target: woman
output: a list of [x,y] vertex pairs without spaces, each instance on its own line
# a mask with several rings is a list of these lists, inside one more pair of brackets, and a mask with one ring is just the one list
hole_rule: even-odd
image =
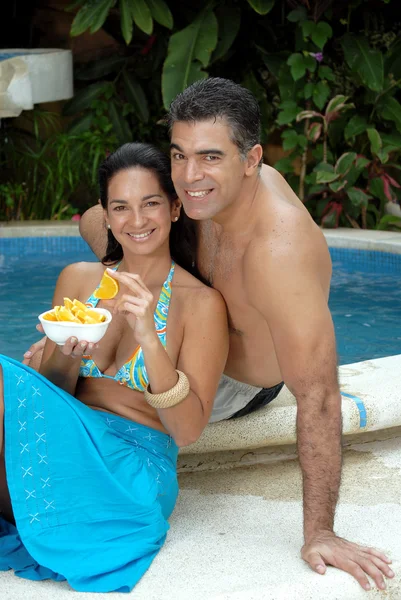
[[[47,340],[39,374],[13,360],[0,355],[0,419],[4,411],[4,449],[0,425],[0,449],[5,455],[6,474],[0,483],[0,506],[5,518],[0,518],[0,569],[13,568],[18,575],[31,579],[66,579],[76,591],[130,591],[149,566],[165,540],[169,518],[178,494],[176,471],[177,448],[194,442],[207,424],[228,349],[226,310],[220,295],[175,263],[192,266],[190,232],[182,223],[181,206],[171,182],[169,159],[149,144],[126,144],[105,160],[99,170],[100,198],[108,231],[108,252],[101,263],[76,263],[64,268],[57,282],[53,303],[60,306],[65,296],[113,310],[113,319],[104,337],[97,346],[71,338],[61,347]],[[112,301],[97,301],[93,295],[106,267],[119,284],[119,292]]]

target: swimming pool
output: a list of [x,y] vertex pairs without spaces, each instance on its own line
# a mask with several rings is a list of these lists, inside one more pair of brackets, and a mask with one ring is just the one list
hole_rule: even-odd
[[[335,326],[340,365],[401,353],[401,320],[400,316],[401,280],[401,255],[370,251],[331,248],[333,263],[333,278],[329,303]],[[96,261],[95,257],[80,237],[49,237],[45,238],[0,238],[0,352],[20,360],[23,353],[38,336],[35,327],[38,315],[50,306],[55,282],[60,271],[67,264],[78,261]]]

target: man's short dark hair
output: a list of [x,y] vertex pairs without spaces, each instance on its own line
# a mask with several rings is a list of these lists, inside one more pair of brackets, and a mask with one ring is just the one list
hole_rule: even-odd
[[240,155],[244,159],[251,148],[260,142],[260,111],[256,99],[250,91],[228,79],[220,78],[209,78],[197,81],[182,92],[172,101],[167,119],[170,130],[175,122],[197,122],[220,118],[226,121],[232,132],[232,141],[237,145]]

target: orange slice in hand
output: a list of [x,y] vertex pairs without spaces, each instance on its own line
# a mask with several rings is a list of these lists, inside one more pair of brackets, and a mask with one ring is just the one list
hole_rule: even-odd
[[102,279],[99,286],[94,293],[94,297],[99,299],[106,300],[114,298],[117,294],[119,290],[119,286],[117,281],[110,276],[105,270]]

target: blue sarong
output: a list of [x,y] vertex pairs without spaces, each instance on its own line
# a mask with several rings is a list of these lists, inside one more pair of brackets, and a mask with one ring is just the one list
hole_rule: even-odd
[[32,580],[53,579],[61,581],[66,579],[74,590],[91,592],[129,592],[143,575],[164,543],[169,526],[167,520],[173,510],[178,493],[176,466],[178,448],[171,436],[116,415],[90,408],[31,369],[0,354],[4,383],[4,405],[5,461],[8,484],[16,526],[0,517],[0,570],[14,569],[16,575]]

